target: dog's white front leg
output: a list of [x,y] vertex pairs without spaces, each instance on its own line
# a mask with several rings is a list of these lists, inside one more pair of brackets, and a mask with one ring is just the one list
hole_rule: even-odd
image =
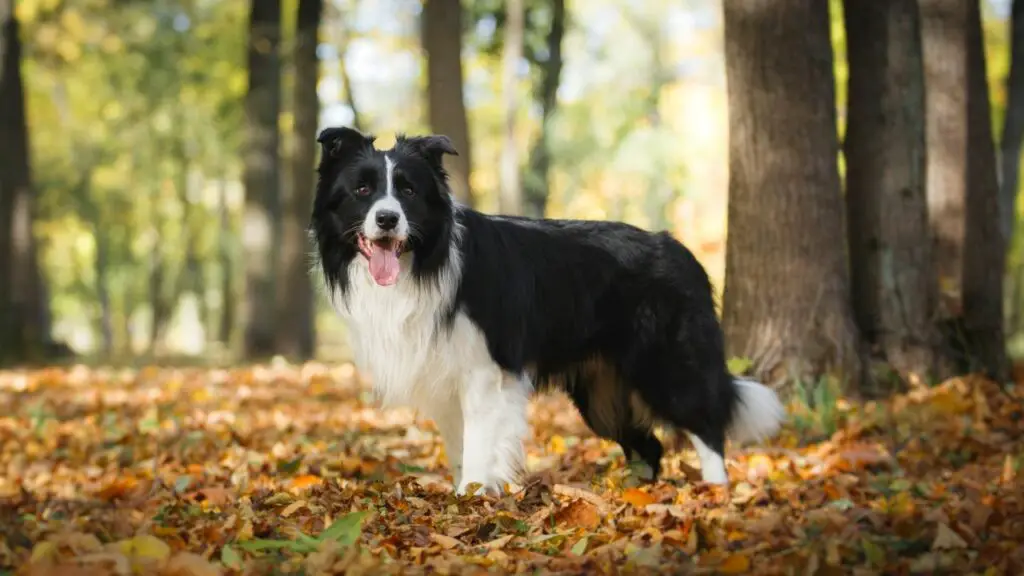
[[459,485],[462,475],[463,443],[464,425],[462,414],[461,400],[456,396],[433,408],[431,416],[440,432],[448,462],[448,465],[453,477],[453,482],[455,486]]
[[524,469],[525,456],[522,442],[528,431],[527,411],[530,389],[528,381],[516,375],[506,373],[496,367],[472,371],[465,380],[461,392],[464,427],[463,475],[455,490],[459,494],[465,494],[470,483],[480,483],[484,489],[492,493],[500,493],[504,488],[504,483],[516,481]]

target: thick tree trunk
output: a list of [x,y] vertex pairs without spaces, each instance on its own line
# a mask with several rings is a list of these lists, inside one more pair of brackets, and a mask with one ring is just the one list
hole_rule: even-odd
[[961,306],[965,211],[967,140],[967,92],[966,21],[969,2],[961,0],[920,0],[921,26],[925,76],[927,163],[926,187],[935,266],[940,288],[939,315],[946,318],[960,315]]
[[316,131],[318,123],[319,103],[317,92],[318,64],[316,50],[323,7],[323,0],[299,0],[294,60],[295,66],[294,117],[293,183],[284,205],[284,231],[280,265],[285,273],[284,292],[279,299],[278,340],[277,348],[280,353],[298,360],[312,359],[315,343],[313,295],[309,263],[309,244],[307,230],[313,198],[316,155]]
[[251,359],[267,357],[275,352],[276,289],[275,278],[277,243],[275,221],[279,212],[279,135],[278,121],[281,103],[280,53],[281,25],[281,0],[252,0],[248,54],[249,88],[246,96],[247,138],[244,163],[245,207],[242,232],[246,275],[244,356]]
[[1014,0],[1012,6],[1010,38],[1011,50],[1010,72],[1007,81],[1007,102],[1001,141],[1000,221],[1002,234],[1008,243],[1012,239],[1015,217],[1015,209],[1019,186],[1020,155],[1024,136],[1024,0]]
[[523,56],[524,28],[524,9],[522,0],[506,0],[506,20],[504,26],[504,40],[502,62],[502,92],[504,119],[504,130],[500,161],[499,214],[518,215],[522,213],[522,190],[517,138],[516,122],[519,105],[518,68]]
[[421,39],[427,66],[427,92],[430,126],[434,133],[448,136],[458,152],[457,156],[447,155],[444,160],[452,190],[457,199],[468,206],[473,204],[470,182],[471,166],[471,150],[467,116],[463,93],[463,73],[461,61],[462,33],[462,8],[460,0],[425,0],[421,17]]
[[996,155],[991,124],[991,110],[987,79],[980,8],[977,2],[971,2],[967,19],[968,96],[967,116],[968,138],[965,240],[962,278],[964,327],[978,367],[997,379],[1009,378],[1004,331],[1004,279],[1007,243],[1000,229],[1000,207]]
[[860,380],[859,338],[850,307],[842,202],[837,165],[838,146],[828,3],[797,0],[747,0],[723,3],[730,143],[729,225],[723,319],[729,354],[750,357],[761,376],[770,381],[802,379],[812,383],[816,375],[834,369],[854,383]]
[[853,309],[862,335],[888,364],[905,377],[914,374],[923,378],[946,372],[940,368],[941,342],[936,323],[937,285],[932,259],[925,184],[926,159],[923,64],[917,0],[889,0],[885,2],[844,2],[849,64],[848,127],[845,144],[847,168],[846,195]]
[[49,340],[49,318],[42,276],[37,259],[37,244],[33,235],[34,199],[31,182],[26,111],[21,68],[21,46],[18,23],[14,14],[12,2],[4,1],[0,5],[0,119],[0,238],[0,309],[0,351],[7,357],[36,357],[45,351],[44,346]]
[[528,216],[541,217],[545,216],[547,201],[549,196],[551,156],[550,145],[551,122],[557,107],[557,92],[559,87],[563,63],[562,56],[562,41],[565,31],[565,0],[551,0],[552,14],[551,26],[546,39],[547,53],[548,57],[542,68],[540,88],[535,97],[540,102],[542,115],[540,133],[532,145],[528,160],[529,166],[524,183],[524,211]]

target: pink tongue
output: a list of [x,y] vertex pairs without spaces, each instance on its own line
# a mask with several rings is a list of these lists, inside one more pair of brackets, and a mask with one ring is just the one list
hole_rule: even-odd
[[389,286],[395,284],[397,281],[400,269],[398,257],[395,251],[383,248],[375,244],[371,244],[371,256],[369,262],[369,271],[379,286]]

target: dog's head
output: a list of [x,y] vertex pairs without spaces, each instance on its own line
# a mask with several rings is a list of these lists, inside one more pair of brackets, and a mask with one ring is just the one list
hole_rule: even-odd
[[364,259],[377,285],[388,286],[398,281],[402,266],[411,266],[414,274],[422,274],[437,266],[440,251],[445,249],[453,224],[453,205],[442,160],[445,154],[458,154],[447,136],[436,135],[413,137],[398,136],[395,146],[387,151],[374,147],[374,137],[346,127],[324,129],[317,138],[322,148],[318,182],[311,223],[327,279],[335,282],[355,257]]

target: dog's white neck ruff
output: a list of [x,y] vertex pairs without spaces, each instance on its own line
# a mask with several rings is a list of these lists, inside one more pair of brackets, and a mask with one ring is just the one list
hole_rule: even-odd
[[331,294],[332,304],[346,322],[357,368],[372,379],[373,390],[385,407],[409,406],[435,421],[441,433],[458,492],[464,492],[469,483],[477,482],[492,491],[517,480],[524,463],[522,440],[528,431],[526,412],[531,386],[525,377],[503,371],[492,359],[483,333],[462,310],[456,313],[450,331],[442,326],[443,315],[452,308],[460,283],[463,263],[460,248],[463,229],[457,225],[451,241],[449,260],[432,281],[417,282],[411,274],[412,254],[403,254],[398,282],[385,288],[374,282],[365,259],[356,256],[349,265],[347,292]]

